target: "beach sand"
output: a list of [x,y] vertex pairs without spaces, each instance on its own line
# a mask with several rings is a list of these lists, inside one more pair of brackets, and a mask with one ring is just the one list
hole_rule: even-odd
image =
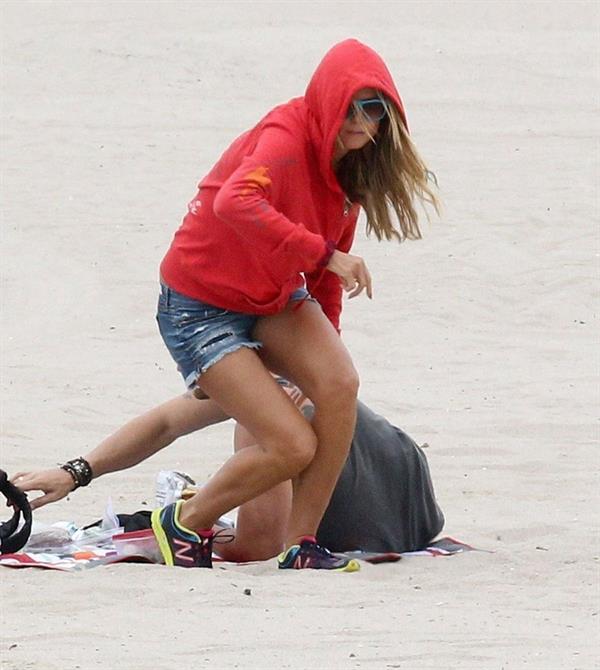
[[[362,227],[354,247],[373,271],[375,298],[346,302],[342,333],[361,375],[361,398],[429,448],[427,452],[448,534],[486,550],[448,558],[410,558],[393,565],[367,566],[358,575],[278,572],[274,563],[193,571],[123,564],[78,574],[1,569],[0,665],[5,670],[225,668],[362,669],[372,668],[583,669],[598,667],[598,352],[599,4],[592,2],[163,3],[3,2],[2,7],[2,467],[10,472],[47,467],[84,453],[128,419],[184,389],[154,324],[158,265],[200,179],[232,139],[276,104],[301,94],[316,64],[332,44],[351,35],[369,44],[385,58],[405,101],[413,138],[439,179],[444,215],[423,225],[423,240],[400,245],[366,240]],[[70,498],[36,512],[36,520],[88,522],[100,516],[109,495],[117,512],[151,507],[156,471],[181,468],[203,481],[230,454],[232,425],[226,424],[184,439],[131,471],[106,476]]]

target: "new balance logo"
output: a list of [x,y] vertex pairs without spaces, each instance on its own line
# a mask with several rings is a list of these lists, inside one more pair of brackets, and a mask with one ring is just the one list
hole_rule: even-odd
[[302,556],[299,552],[294,561],[293,568],[296,569],[301,569],[308,568],[312,565],[312,560],[310,556],[306,556],[302,557]]
[[192,543],[173,538],[173,545],[176,545],[180,547],[174,554],[175,558],[181,560],[190,562],[194,562],[194,558],[190,555],[186,555],[186,553],[192,553]]

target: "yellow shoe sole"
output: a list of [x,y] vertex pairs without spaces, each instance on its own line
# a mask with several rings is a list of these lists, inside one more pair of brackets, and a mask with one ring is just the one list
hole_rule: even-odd
[[172,552],[171,551],[167,537],[160,521],[160,514],[162,509],[154,509],[151,515],[151,525],[160,550],[163,558],[167,566],[172,566],[174,565]]

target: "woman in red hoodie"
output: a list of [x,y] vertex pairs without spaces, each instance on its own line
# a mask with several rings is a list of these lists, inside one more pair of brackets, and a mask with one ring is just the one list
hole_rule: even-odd
[[[373,50],[352,39],[334,46],[321,61],[304,95],[272,110],[254,128],[237,138],[199,185],[199,189],[161,265],[161,291],[157,318],[161,334],[189,388],[198,388],[248,429],[258,443],[233,455],[194,498],[154,511],[151,522],[167,565],[211,567],[212,525],[221,515],[292,477],[294,493],[286,550],[279,558],[280,568],[317,568],[350,571],[358,569],[357,562],[334,556],[316,543],[314,536],[348,452],[354,430],[358,378],[349,355],[338,335],[342,289],[353,297],[364,291],[371,297],[371,278],[363,259],[349,254],[360,206],[366,211],[368,229],[382,239],[420,238],[413,201],[418,198],[437,205],[428,184],[426,168],[409,139],[402,103],[386,65]],[[312,427],[273,379],[270,370],[291,380],[315,403]],[[64,464],[78,486],[92,478],[92,467],[81,458]],[[393,226],[388,205],[395,210],[400,230]]]

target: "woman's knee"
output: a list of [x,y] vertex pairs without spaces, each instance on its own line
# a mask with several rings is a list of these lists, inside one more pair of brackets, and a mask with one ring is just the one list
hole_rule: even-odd
[[308,424],[302,429],[298,429],[278,436],[276,444],[271,445],[265,444],[282,476],[282,480],[291,478],[295,476],[307,467],[314,458],[317,448],[317,439],[315,434]]
[[340,407],[354,406],[356,402],[360,383],[358,373],[352,364],[348,364],[342,367],[338,367],[332,366],[325,371],[315,383],[315,388],[310,398],[316,406]]

